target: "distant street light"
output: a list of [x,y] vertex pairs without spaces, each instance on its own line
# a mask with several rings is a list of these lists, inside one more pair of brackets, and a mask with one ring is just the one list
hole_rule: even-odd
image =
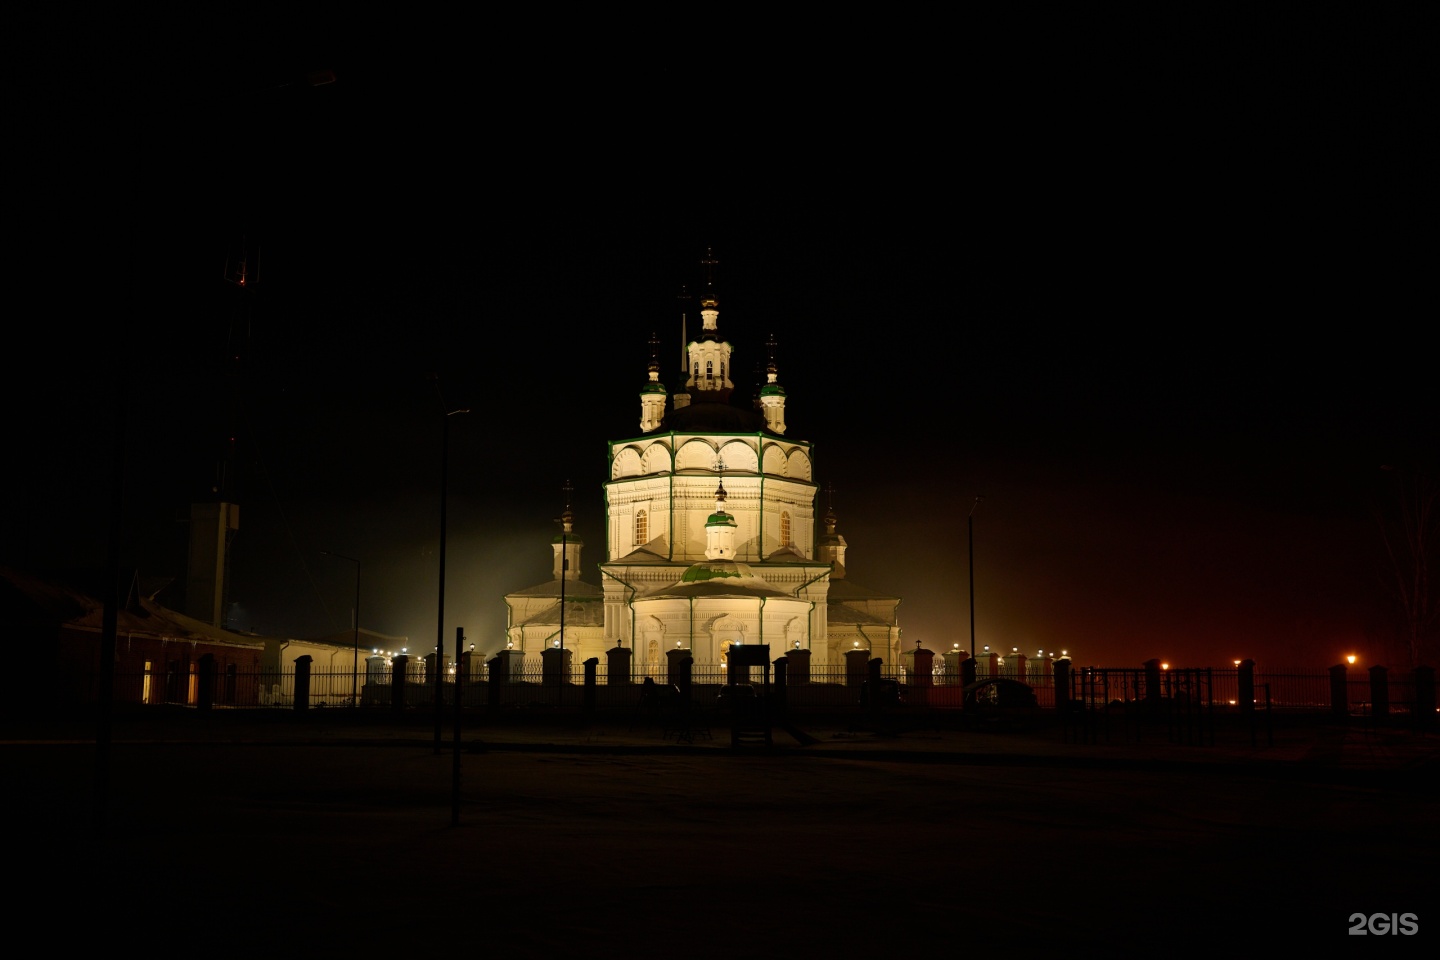
[[322,551],[323,555],[352,562],[356,565],[355,584],[355,597],[353,615],[352,697],[351,704],[352,708],[358,707],[358,655],[359,621],[358,609],[360,594],[360,585],[361,565],[360,560],[328,551]]

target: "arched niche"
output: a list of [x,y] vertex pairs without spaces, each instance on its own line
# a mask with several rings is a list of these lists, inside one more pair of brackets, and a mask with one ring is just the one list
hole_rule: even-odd
[[733,440],[724,444],[719,451],[719,456],[724,465],[723,470],[727,472],[742,473],[759,473],[759,462],[755,451],[747,442],[740,440]]
[[612,464],[612,479],[616,479],[641,475],[644,471],[643,464],[639,451],[632,447],[626,447],[615,454]]
[[714,469],[717,456],[716,448],[707,440],[697,438],[685,442],[676,453],[675,462],[676,471],[689,470],[702,470],[709,471]]
[[776,445],[772,444],[765,447],[763,461],[765,474],[773,476],[788,476],[789,462],[783,449]]
[[669,448],[666,444],[657,442],[650,445],[645,451],[642,460],[642,468],[644,473],[648,475],[669,472],[671,465],[671,453]]

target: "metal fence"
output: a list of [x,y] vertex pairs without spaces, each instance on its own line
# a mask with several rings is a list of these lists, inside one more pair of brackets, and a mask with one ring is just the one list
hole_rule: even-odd
[[[687,687],[693,704],[709,705],[732,680],[750,684],[763,694],[779,692],[779,672],[769,666],[687,665],[684,678],[664,667],[612,676],[604,663],[592,662],[579,669],[559,670],[532,659],[506,665],[502,672],[478,659],[463,662],[465,676],[448,666],[437,680],[424,661],[410,662],[404,670],[372,671],[361,677],[351,672],[287,669],[247,673],[227,666],[208,679],[189,668],[115,673],[113,701],[124,704],[175,704],[221,708],[356,707],[366,709],[433,709],[437,694],[447,710],[458,701],[466,710],[556,710],[585,708],[599,712],[634,711],[651,688]],[[977,686],[1003,679],[1024,682],[1037,710],[1050,711],[1064,698],[1077,709],[1117,711],[1147,701],[1222,712],[1239,712],[1247,672],[1235,667],[1171,669],[1076,667],[1069,670],[1068,689],[1057,699],[1056,675],[976,674]],[[1375,675],[1347,672],[1337,688],[1337,674],[1332,670],[1249,672],[1254,707],[1276,713],[1410,714],[1417,707],[1433,710],[1433,672],[1399,673]],[[942,671],[924,677],[873,660],[860,671],[853,664],[813,666],[784,678],[783,690],[787,708],[797,711],[848,711],[872,704],[883,694],[888,705],[931,710],[962,710],[974,690],[961,685],[961,678]],[[75,676],[61,682],[61,695],[94,701],[99,692],[96,676]]]

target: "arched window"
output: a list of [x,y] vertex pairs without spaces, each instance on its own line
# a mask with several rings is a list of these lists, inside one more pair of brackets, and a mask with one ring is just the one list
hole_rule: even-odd
[[714,376],[713,361],[706,361],[706,373],[705,375],[708,380],[713,380]]
[[648,543],[649,538],[648,533],[648,513],[643,509],[637,512],[635,523],[635,544],[638,546]]
[[781,547],[790,546],[792,542],[791,518],[787,511],[782,511],[780,518],[780,533],[779,537]]

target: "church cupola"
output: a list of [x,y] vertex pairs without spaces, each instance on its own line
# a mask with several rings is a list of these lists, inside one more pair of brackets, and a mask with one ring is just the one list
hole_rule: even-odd
[[726,494],[722,477],[717,488],[715,512],[711,514],[706,523],[706,557],[710,560],[734,560],[737,525],[734,518],[725,509]]
[[760,389],[759,400],[768,430],[778,435],[783,435],[786,429],[784,410],[786,394],[784,389],[778,382],[778,374],[775,359],[775,341],[772,333],[766,341],[768,356],[766,372],[766,381]]
[[650,341],[651,352],[648,368],[648,379],[640,393],[642,407],[640,425],[642,432],[649,433],[659,428],[663,421],[667,396],[665,386],[660,382],[659,377],[658,339],[653,332]]
[[701,300],[702,330],[699,339],[687,345],[689,372],[686,387],[692,401],[702,401],[726,403],[733,388],[731,364],[732,346],[719,338],[718,327],[719,304],[713,289],[711,270],[717,262],[707,253],[707,257],[703,262],[707,269],[706,291]]
[[[832,564],[832,571],[829,577],[833,580],[842,579],[845,575],[845,560],[846,540],[836,532],[837,518],[832,502],[827,508],[823,518],[825,533],[817,540],[816,551],[817,560]],[[833,501],[833,488],[829,492]]]
[[567,502],[560,519],[562,532],[553,539],[552,546],[554,553],[554,579],[558,581],[577,581],[579,574],[579,561],[583,540],[574,533],[574,516],[568,501],[568,495],[572,489],[567,480],[565,489],[567,496]]

